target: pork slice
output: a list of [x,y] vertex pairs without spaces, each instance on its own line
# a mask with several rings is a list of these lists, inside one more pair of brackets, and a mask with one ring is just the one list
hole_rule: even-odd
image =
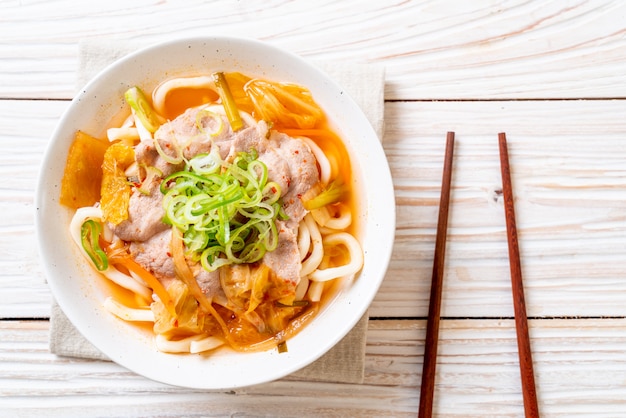
[[265,253],[262,261],[281,279],[289,282],[295,285],[299,283],[300,277],[301,263],[297,240],[297,229],[290,227],[283,221],[276,221],[278,232],[278,243],[277,248],[273,251]]
[[255,126],[251,126],[240,130],[234,133],[231,137],[229,154],[224,159],[231,162],[239,152],[250,152],[253,148],[260,154],[264,153],[268,144],[267,136],[268,132],[267,122],[261,121]]
[[[267,127],[266,123],[256,124],[245,124],[243,128],[234,133],[226,116],[222,114],[205,112],[200,108],[190,108],[175,119],[162,125],[155,133],[154,137],[159,143],[164,152],[173,157],[177,155],[175,149],[183,149],[184,156],[189,159],[199,154],[210,152],[213,145],[217,146],[223,159],[233,158],[240,151],[247,151],[258,146],[260,138],[264,138],[267,132]],[[217,131],[216,116],[221,118],[222,129],[215,136],[209,133]]]
[[192,268],[195,278],[203,293],[209,298],[219,303],[221,300],[223,302],[226,298],[221,286],[219,270],[211,272],[206,271],[200,264],[198,264]]
[[[220,116],[223,127],[221,131],[218,135],[212,136],[205,132],[210,132],[214,129],[215,119],[207,115],[200,114],[198,121],[202,126],[203,132],[196,126],[195,117],[192,123],[194,128],[191,132],[191,137],[186,134],[182,135],[176,130],[174,131],[178,138],[180,145],[184,147],[184,156],[189,159],[199,154],[210,152],[213,146],[217,146],[221,157],[224,159],[230,151],[231,147],[233,134],[226,116]],[[180,122],[185,124],[185,121]]]
[[[173,279],[174,281],[176,276],[173,257],[170,250],[171,246],[171,230],[169,229],[157,234],[145,241],[141,242],[132,242],[130,245],[130,253],[134,260],[144,268],[149,271],[167,288]],[[219,271],[209,272],[203,269],[201,265],[199,263],[189,266],[203,293],[210,298],[220,301],[225,300],[225,296],[220,283]]]
[[159,152],[157,151],[155,141],[157,141],[163,153],[170,157],[174,158],[178,157],[176,149],[189,140],[197,136],[199,137],[200,132],[195,125],[195,117],[197,113],[198,109],[190,109],[172,121],[167,122],[160,126],[154,134],[154,139],[148,140],[142,140],[135,148],[135,159],[140,166],[150,166],[158,169],[166,176],[184,168],[184,162],[173,164],[165,160]]
[[286,181],[288,187],[282,190],[282,196],[285,212],[290,218],[290,227],[293,227],[303,219],[306,214],[301,198],[310,189],[319,182],[319,172],[315,158],[307,144],[300,140],[292,138],[283,133],[273,132],[270,138],[274,152],[287,163],[289,170]]
[[174,262],[170,251],[171,237],[171,230],[167,229],[156,234],[147,240],[140,242],[132,242],[130,245],[130,253],[136,262],[149,271],[163,283],[166,288],[171,280],[175,278]]
[[141,165],[157,167],[165,176],[180,170],[184,168],[184,162],[177,164],[172,164],[166,161],[156,149],[154,141],[157,141],[163,153],[173,158],[178,156],[177,149],[182,149],[185,157],[190,158],[198,154],[210,152],[213,143],[218,144],[222,158],[226,157],[231,150],[232,134],[226,116],[220,116],[224,127],[218,135],[212,137],[209,133],[215,130],[216,119],[204,113],[199,113],[201,108],[190,108],[178,117],[161,125],[155,133],[152,141],[142,141],[135,147],[136,161]]
[[177,164],[172,164],[166,161],[157,151],[152,141],[141,141],[135,148],[135,159],[139,166],[147,166],[154,167],[161,171],[163,176],[167,176],[184,168],[184,162]]
[[[172,164],[165,160],[157,150],[154,142],[157,141],[163,153],[173,158],[177,157],[177,149],[183,149],[184,157],[188,159],[203,153],[209,153],[214,145],[218,147],[221,158],[228,161],[232,161],[238,152],[248,152],[253,148],[258,151],[264,149],[268,130],[267,124],[263,121],[256,124],[249,123],[237,132],[233,132],[225,115],[218,114],[214,112],[211,114],[219,116],[222,120],[223,127],[219,134],[212,136],[208,133],[215,130],[215,117],[208,113],[201,113],[202,108],[190,108],[173,120],[162,124],[154,135],[154,140],[150,141],[141,141],[135,148],[136,161],[139,165],[156,167],[166,176],[184,168],[184,162],[177,164]],[[244,121],[250,119],[244,117]]]
[[163,195],[160,190],[160,179],[155,178],[148,187],[149,194],[144,194],[135,189],[132,193],[129,202],[128,215],[128,219],[117,225],[111,225],[113,232],[121,239],[127,241],[145,241],[156,234],[169,228],[169,226],[162,221],[165,214],[162,203]]
[[268,180],[276,183],[280,186],[281,192],[281,196],[285,194],[289,189],[291,181],[291,170],[289,164],[277,150],[272,147],[267,147],[263,153],[259,154],[258,160],[262,162],[267,166],[268,172]]
[[[169,156],[174,158],[178,156],[178,150],[182,150],[186,157],[192,156],[201,153],[210,151],[211,147],[211,137],[208,133],[214,129],[213,125],[213,119],[208,116],[199,115],[200,108],[190,108],[173,120],[162,124],[154,134],[154,141],[157,141],[162,151]],[[228,135],[228,130],[224,128],[220,136]],[[219,138],[213,138],[215,141]]]

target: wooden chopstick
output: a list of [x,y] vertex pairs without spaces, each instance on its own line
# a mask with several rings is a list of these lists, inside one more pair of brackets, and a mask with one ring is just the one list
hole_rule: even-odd
[[448,132],[446,144],[438,220],[433,267],[426,336],[419,409],[419,418],[430,418],[432,414],[438,340],[444,265],[447,233],[448,215],[454,146],[454,132]]
[[516,226],[513,194],[511,181],[507,142],[505,133],[498,133],[501,169],[503,188],[503,192],[508,243],[513,300],[516,328],[519,359],[525,417],[530,418],[539,417],[532,358],[528,328],[519,250],[518,245],[518,238]]

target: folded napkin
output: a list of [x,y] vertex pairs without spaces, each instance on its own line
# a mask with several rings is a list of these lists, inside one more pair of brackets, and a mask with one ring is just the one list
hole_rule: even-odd
[[[322,357],[310,365],[290,375],[289,378],[346,383],[363,383],[365,348],[368,319],[367,312],[349,333],[334,347]],[[345,63],[317,63],[315,64],[345,89],[363,110],[381,140],[383,136],[384,100],[384,68],[372,65]],[[65,315],[57,304],[53,301],[50,319],[50,349],[55,355],[108,361],[109,359],[82,336]],[[79,67],[77,81],[77,89],[82,88],[96,73],[115,60],[143,46],[136,43],[88,40],[79,44]]]

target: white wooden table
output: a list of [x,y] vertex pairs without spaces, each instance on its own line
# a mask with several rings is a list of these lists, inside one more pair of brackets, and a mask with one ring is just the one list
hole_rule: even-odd
[[[4,0],[0,2],[0,251],[0,416],[415,416],[418,408],[428,301],[446,131],[457,134],[434,411],[437,416],[523,417],[508,264],[505,225],[500,188],[497,132],[507,132],[516,198],[516,208],[540,411],[544,417],[626,417],[626,3],[617,0],[405,1],[128,1],[110,0],[105,2]],[[34,191],[42,156],[52,130],[72,97],[77,68],[78,41],[84,38],[159,41],[175,37],[208,34],[249,36],[313,59],[384,64],[387,70],[384,148],[392,170],[397,200],[396,241],[388,274],[370,310],[364,383],[356,385],[283,380],[235,391],[211,392],[174,388],[142,378],[112,363],[62,358],[48,352],[50,294],[38,259],[34,226]]]

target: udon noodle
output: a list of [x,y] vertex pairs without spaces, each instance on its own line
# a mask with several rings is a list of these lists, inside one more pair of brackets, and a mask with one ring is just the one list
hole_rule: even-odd
[[362,267],[364,257],[353,226],[354,206],[349,157],[340,138],[329,128],[324,114],[307,89],[294,84],[265,81],[237,73],[215,74],[165,80],[148,96],[137,86],[126,91],[127,111],[101,140],[79,131],[69,154],[61,190],[61,203],[76,209],[69,228],[73,240],[89,262],[115,290],[103,302],[104,309],[122,320],[151,324],[158,350],[174,353],[203,353],[225,345],[239,351],[265,350],[274,347],[285,350],[285,342],[312,319],[333,282],[352,278]]

